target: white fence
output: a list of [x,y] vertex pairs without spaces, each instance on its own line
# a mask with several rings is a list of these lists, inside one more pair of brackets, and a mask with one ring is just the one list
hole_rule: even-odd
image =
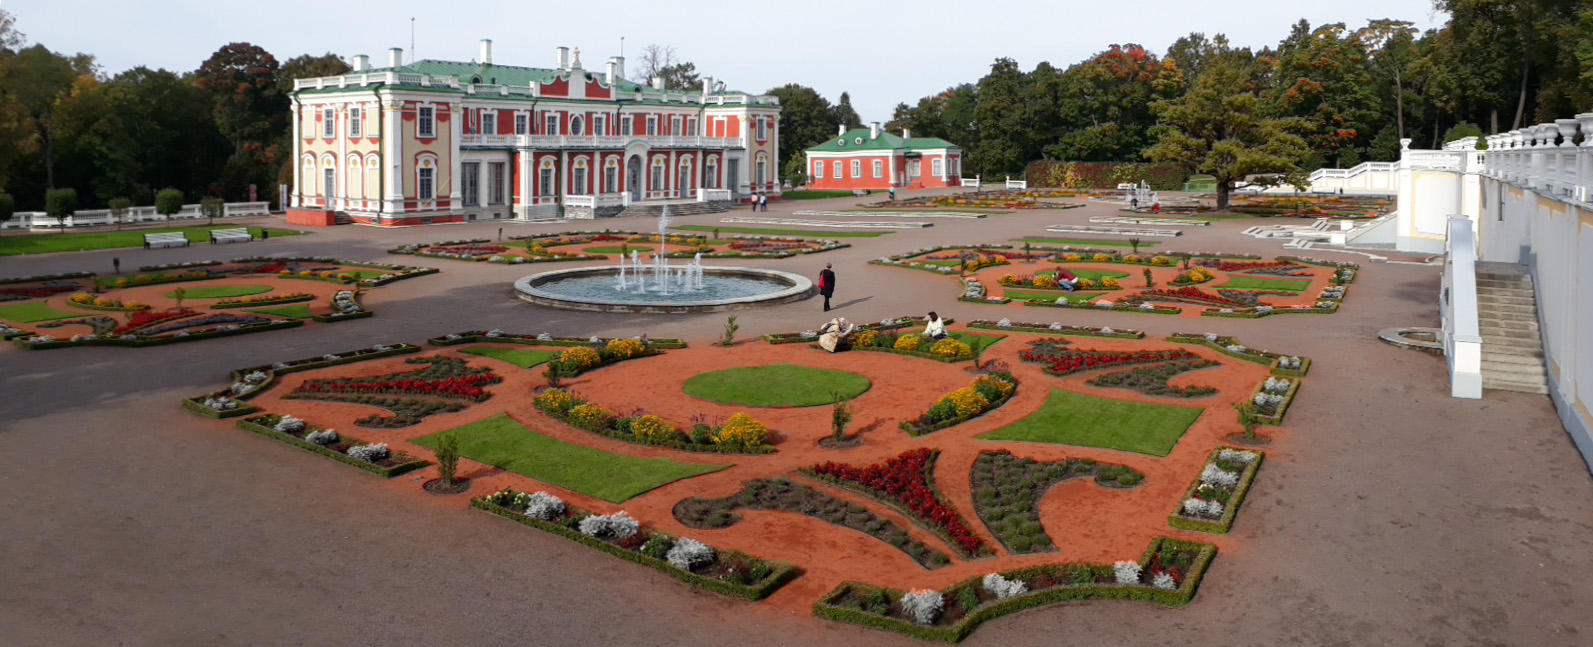
[[1480,332],[1478,295],[1476,285],[1475,264],[1477,260],[1475,236],[1469,219],[1461,217],[1450,218],[1446,260],[1441,297],[1441,314],[1445,349],[1450,371],[1452,397],[1474,399],[1482,398],[1482,340]]
[[[1365,162],[1349,169],[1320,169],[1309,175],[1310,191],[1321,193],[1369,194],[1392,194],[1398,191],[1398,163],[1388,162]],[[1280,187],[1277,191],[1290,191],[1291,187]]]
[[731,191],[726,189],[700,189],[698,192],[698,202],[727,202],[733,200],[733,195]]
[[970,178],[964,177],[960,178],[961,186],[977,189],[981,187],[981,180],[978,178]]
[[[118,224],[109,210],[85,210],[77,212],[61,222],[43,212],[17,212],[12,220],[3,224],[3,229],[52,229],[111,225]],[[121,219],[121,224],[132,224],[178,220],[206,219],[198,204],[183,205],[179,212],[169,217],[156,213],[154,206],[133,207]],[[268,202],[242,202],[238,203],[226,203],[224,217],[242,217],[270,215]]]
[[1006,188],[1010,190],[1027,190],[1027,182],[1024,180],[1010,180],[1006,180]]

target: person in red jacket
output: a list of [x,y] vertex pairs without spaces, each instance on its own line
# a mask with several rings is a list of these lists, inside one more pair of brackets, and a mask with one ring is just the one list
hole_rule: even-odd
[[1074,291],[1078,278],[1073,272],[1059,266],[1056,271],[1055,279],[1059,287],[1066,291]]
[[831,308],[830,300],[834,292],[836,281],[836,276],[832,269],[832,265],[827,263],[825,269],[820,272],[818,285],[820,294],[824,297],[824,311],[829,311]]

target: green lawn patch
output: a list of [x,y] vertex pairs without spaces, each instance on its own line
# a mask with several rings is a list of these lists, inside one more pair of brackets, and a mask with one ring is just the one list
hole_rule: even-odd
[[[146,233],[183,233],[192,243],[208,243],[210,229],[237,229],[231,225],[207,226],[69,234],[44,234],[0,236],[0,256],[120,248],[141,248]],[[269,234],[274,237],[301,235],[302,232],[271,228]],[[263,229],[259,227],[248,227],[252,235],[259,239]]]
[[[1079,278],[1099,282],[1105,278],[1122,279],[1131,276],[1127,273],[1111,270],[1067,268],[1071,271]],[[1036,275],[1055,276],[1055,270],[1049,270],[1047,271],[1037,272]]]
[[1103,448],[1166,457],[1184,433],[1203,412],[1201,408],[1170,405],[1136,403],[1078,394],[1054,388],[1040,410],[1016,423],[978,437],[984,440],[994,440],[1051,443]]
[[491,358],[511,363],[524,369],[533,368],[559,356],[560,351],[552,351],[521,349],[516,349],[482,346],[473,346],[467,348],[459,349],[459,352]]
[[90,316],[79,312],[67,312],[53,308],[42,302],[35,302],[0,306],[0,318],[21,323],[29,323],[79,317]]
[[896,232],[892,231],[879,231],[875,232],[850,230],[830,231],[820,231],[797,229],[774,228],[728,227],[718,227],[706,225],[685,225],[673,227],[673,229],[700,232],[711,232],[734,233],[777,236],[800,236],[826,238],[871,238]]
[[785,192],[781,194],[782,199],[793,200],[810,200],[827,199],[845,197],[853,197],[852,191],[830,190],[806,190],[804,191],[795,191]]
[[1005,338],[1006,335],[979,334],[961,331],[948,331],[951,338],[955,339],[969,345],[973,353],[976,358],[981,355],[984,350]]
[[699,374],[686,381],[683,391],[691,397],[712,402],[753,407],[804,407],[828,404],[853,398],[867,391],[872,383],[861,375],[844,371],[813,368],[788,364],[777,364],[766,366],[735,368]]
[[652,247],[641,246],[619,247],[598,247],[585,249],[583,253],[594,254],[616,254],[627,253],[631,251],[643,252],[643,253],[652,251]]
[[[1101,240],[1037,237],[1026,237],[1019,240],[1036,245],[1086,247],[1132,248],[1132,245],[1125,240]],[[1142,241],[1139,246],[1143,248],[1149,248],[1158,245],[1153,241]]]
[[309,319],[314,316],[310,310],[308,304],[298,304],[280,307],[243,310],[246,312],[286,317],[294,319]]
[[[221,298],[228,298],[253,295],[272,291],[274,288],[267,286],[212,286],[184,287],[183,298],[188,299]],[[165,294],[167,298],[177,298],[175,291]]]
[[1057,298],[1064,298],[1072,303],[1083,304],[1103,295],[1103,292],[1067,292],[1063,291],[1035,292],[1014,291],[1008,290],[1001,295],[1012,300],[1025,301],[1036,301],[1055,302]]
[[1230,275],[1228,282],[1215,288],[1289,291],[1298,292],[1306,290],[1312,282],[1308,279],[1269,279]]
[[531,431],[503,413],[491,418],[450,430],[412,439],[418,445],[434,449],[439,436],[448,432],[456,435],[461,456],[556,486],[614,503],[622,502],[670,482],[720,470],[730,466],[682,463],[666,459],[640,459],[571,444]]

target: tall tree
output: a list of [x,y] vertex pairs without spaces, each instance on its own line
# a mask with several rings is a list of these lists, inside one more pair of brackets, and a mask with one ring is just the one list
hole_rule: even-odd
[[796,181],[791,175],[791,160],[801,160],[805,164],[804,151],[825,141],[836,133],[838,124],[831,104],[812,88],[792,83],[769,90],[765,93],[779,98],[781,110],[778,132],[781,169],[786,173],[786,179]]
[[0,9],[0,49],[15,50],[21,49],[26,41],[26,36],[16,29],[14,16],[4,9]]
[[839,124],[843,124],[849,129],[858,128],[862,126],[862,120],[852,105],[849,93],[843,91],[840,96],[837,103],[834,107],[835,119]]
[[1299,118],[1304,126],[1303,134],[1312,152],[1307,168],[1336,164],[1342,168],[1358,164],[1364,156],[1365,145],[1370,142],[1380,111],[1374,72],[1368,63],[1365,46],[1349,34],[1343,23],[1324,25],[1314,29],[1302,19],[1294,25],[1289,36],[1280,45],[1274,57],[1269,57],[1271,86],[1266,92],[1273,111],[1278,115]]
[[1404,120],[1405,116],[1405,70],[1411,63],[1414,53],[1415,39],[1419,32],[1413,26],[1411,22],[1391,19],[1375,19],[1356,32],[1355,37],[1363,46],[1372,68],[1385,79],[1392,81],[1393,117],[1396,138],[1405,138]]
[[999,58],[992,64],[990,73],[979,82],[977,103],[973,112],[973,121],[978,134],[968,156],[970,165],[981,174],[1018,173],[1035,154],[1027,123],[1028,115],[1024,105],[1026,77],[1013,59]]
[[212,96],[216,123],[233,148],[219,179],[211,188],[213,193],[234,199],[244,198],[248,184],[269,185],[274,181],[282,153],[281,135],[287,128],[288,102],[278,83],[279,64],[271,54],[258,46],[246,43],[232,43],[220,49],[203,63],[195,75],[196,83]]
[[1237,52],[1212,59],[1186,95],[1175,100],[1157,102],[1156,107],[1161,123],[1156,130],[1158,142],[1145,152],[1152,161],[1176,164],[1191,172],[1210,174],[1217,180],[1217,209],[1226,211],[1233,186],[1250,174],[1293,172],[1308,152],[1304,141],[1290,131],[1301,126],[1298,119],[1268,117],[1260,97],[1255,58],[1247,52]]
[[338,55],[330,53],[317,56],[306,54],[283,61],[277,76],[277,90],[283,96],[287,96],[294,91],[294,81],[298,79],[337,76],[348,73],[352,68]]
[[93,58],[84,55],[68,58],[56,54],[42,45],[35,45],[12,54],[8,51],[0,52],[0,88],[5,88],[4,94],[16,100],[27,113],[34,130],[44,172],[44,189],[55,188],[56,137],[54,116],[58,101],[70,91],[79,76],[92,76],[94,69]]
[[1184,90],[1183,74],[1172,61],[1161,60],[1137,44],[1115,45],[1086,61],[1072,67],[1063,75],[1061,89],[1054,101],[1061,126],[1059,134],[1046,138],[1055,142],[1044,149],[1048,157],[1081,161],[1136,161],[1152,142],[1149,131],[1157,121],[1152,105],[1155,101],[1179,96]]

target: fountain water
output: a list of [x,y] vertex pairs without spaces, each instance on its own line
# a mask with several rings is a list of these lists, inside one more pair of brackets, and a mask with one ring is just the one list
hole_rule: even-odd
[[630,281],[626,274],[627,260],[621,254],[617,278],[616,291],[639,293],[652,292],[665,295],[683,292],[694,292],[703,290],[703,267],[701,263],[701,252],[697,252],[692,262],[686,266],[671,268],[667,254],[667,230],[670,222],[667,204],[659,219],[660,247],[654,255],[651,269],[652,281],[648,282],[638,251],[632,249],[629,261]]

